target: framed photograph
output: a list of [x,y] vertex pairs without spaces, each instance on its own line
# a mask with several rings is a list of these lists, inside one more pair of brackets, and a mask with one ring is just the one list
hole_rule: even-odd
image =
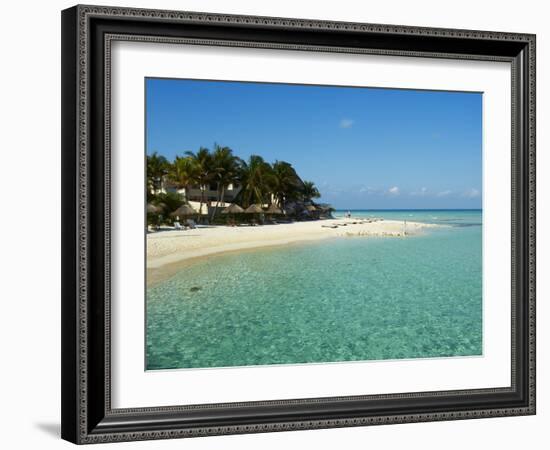
[[62,201],[63,205],[62,292],[62,437],[76,444],[535,414],[535,35],[91,6],[76,6],[62,12]]

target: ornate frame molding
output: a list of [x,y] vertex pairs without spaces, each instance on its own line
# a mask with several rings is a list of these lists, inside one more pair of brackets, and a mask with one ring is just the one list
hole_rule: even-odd
[[[89,443],[321,428],[535,414],[535,62],[535,35],[523,34],[293,19],[93,6],[77,6],[64,12],[64,92],[63,158],[68,161],[64,171],[63,188],[72,190],[64,196],[64,227],[70,232],[64,236],[63,315],[63,377],[75,381],[63,390],[63,437],[76,443]],[[515,286],[517,276],[513,275],[513,301],[512,384],[511,388],[352,397],[229,404],[112,410],[110,400],[110,180],[110,48],[113,40],[251,47],[256,48],[394,55],[400,56],[507,61],[512,63],[513,115],[512,122],[513,172],[523,177],[524,185],[512,185],[513,209],[512,270],[516,271],[516,258],[527,255],[518,274],[521,286]],[[262,30],[279,33],[319,30],[345,36],[349,33],[394,37],[420,37],[471,40],[475,45],[486,40],[515,45],[522,50],[516,54],[449,53],[442,51],[357,47],[195,37],[174,37],[108,32],[100,36],[104,46],[102,62],[105,73],[103,92],[104,122],[102,132],[103,158],[102,203],[105,213],[103,243],[103,324],[99,325],[92,319],[91,272],[98,261],[90,256],[93,250],[91,236],[94,228],[91,204],[97,200],[97,195],[91,192],[91,187],[100,181],[92,177],[91,153],[92,125],[91,104],[98,94],[90,80],[97,75],[93,60],[98,48],[93,46],[92,20],[135,20],[145,26],[152,21],[174,26],[192,25],[212,29],[239,26],[249,31]],[[412,400],[427,397],[503,394],[517,391],[516,377],[525,375],[527,397],[514,406],[442,410],[401,414],[362,415],[331,418],[286,420],[263,423],[180,426],[160,426],[161,418],[193,408],[204,410],[233,406],[286,406],[359,400],[368,401],[386,399]],[[100,330],[103,334],[104,355],[103,384],[89,368],[98,361],[90,359],[90,350],[96,344]],[[520,362],[524,374],[516,374],[516,332],[525,334],[525,351]],[[92,407],[89,396],[96,383],[103,386],[103,408]],[[524,319],[518,331],[515,299],[517,293],[524,309]],[[130,428],[117,424],[121,417],[135,417],[136,421]],[[526,248],[521,247],[518,236],[527,240]],[[521,287],[529,294],[521,299]],[[144,416],[149,417],[150,425],[144,425]]]

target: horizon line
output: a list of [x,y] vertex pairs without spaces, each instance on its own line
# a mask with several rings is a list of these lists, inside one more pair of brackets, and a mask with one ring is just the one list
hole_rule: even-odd
[[335,207],[336,211],[342,210],[357,211],[482,211],[482,208],[341,208]]

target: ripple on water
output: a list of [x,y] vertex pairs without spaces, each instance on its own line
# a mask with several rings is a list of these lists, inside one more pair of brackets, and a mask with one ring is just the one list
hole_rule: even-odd
[[382,238],[342,239],[211,257],[184,268],[173,277],[147,290],[147,369],[194,368],[437,357],[480,355],[482,350],[481,227],[454,227],[431,231],[426,235],[408,239]]

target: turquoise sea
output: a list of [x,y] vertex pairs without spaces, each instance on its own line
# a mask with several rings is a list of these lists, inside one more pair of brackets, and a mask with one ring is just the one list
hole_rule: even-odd
[[[184,268],[171,278],[148,289],[146,304],[146,369],[201,368],[279,364],[293,364],[482,355],[482,212],[478,210],[351,210],[352,217],[366,216],[444,224],[449,226],[430,230],[420,235],[403,238],[345,238],[209,257]],[[336,211],[335,216],[342,217],[346,211]]]

